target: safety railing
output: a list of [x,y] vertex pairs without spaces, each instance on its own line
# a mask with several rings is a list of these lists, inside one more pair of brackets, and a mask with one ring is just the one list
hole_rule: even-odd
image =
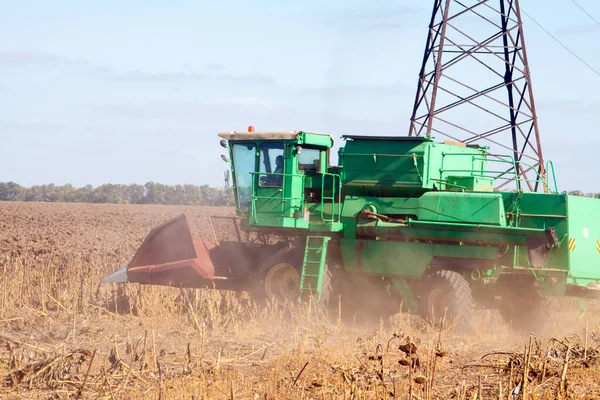
[[[321,201],[321,219],[323,222],[334,223],[340,222],[342,207],[342,191],[341,178],[339,174],[323,173],[322,175],[321,188],[322,192]],[[325,212],[325,200],[331,200],[331,217],[326,219]],[[331,196],[325,196],[326,180],[331,178]]]
[[[536,179],[527,179],[517,174],[517,164],[512,156],[508,155],[502,155],[490,154],[486,157],[463,153],[454,153],[444,152],[442,155],[442,161],[440,170],[441,174],[462,173],[469,174],[470,176],[491,178],[506,182],[500,186],[504,186],[513,180],[518,189],[522,183],[527,183],[530,185],[541,184],[545,187],[548,187],[548,182],[542,177],[537,169],[532,165],[519,160],[519,165],[525,168],[526,171],[532,171]],[[458,169],[443,168],[446,157],[455,157],[459,156],[471,158],[473,166],[477,161],[483,164],[493,163],[506,165],[510,165],[511,169],[503,170],[486,169],[480,168]],[[554,176],[554,169],[552,164],[552,170]],[[556,190],[556,182],[554,184]]]
[[[258,215],[269,216],[275,216],[284,217],[286,212],[291,210],[293,203],[297,203],[299,210],[304,210],[304,181],[303,176],[296,174],[256,172],[250,172],[253,177],[252,182],[252,205],[251,216],[252,220],[259,224]],[[281,202],[281,209],[272,211],[260,210],[257,206],[258,200],[275,200]],[[281,178],[281,185],[269,185],[261,186],[260,179],[264,176],[270,178]],[[268,190],[270,189],[274,190],[281,195],[274,196],[273,194],[267,195],[261,195],[257,194],[258,190]],[[294,193],[293,187],[298,184],[296,192],[300,194],[286,196],[287,193]],[[258,179],[254,178],[258,175]],[[291,186],[292,190],[289,189]]]
[[[304,212],[306,203],[305,198],[305,175],[293,174],[256,172],[252,172],[253,177],[252,192],[251,191],[252,204],[251,217],[254,222],[260,224],[259,215],[265,217],[284,217],[288,214],[293,215],[292,211],[297,208],[300,212]],[[342,204],[342,191],[341,178],[339,174],[323,173],[321,176],[321,187],[322,193],[320,201],[320,212],[319,216],[322,222],[331,223],[340,222],[341,218]],[[261,185],[260,181],[261,177],[274,178],[281,178],[281,185]],[[271,206],[269,210],[263,208],[260,200],[269,201],[280,201],[281,207]],[[326,205],[328,200],[331,201],[331,213],[329,217],[326,212]],[[260,192],[270,190],[276,190],[267,195],[261,195]],[[325,187],[331,188],[331,196],[325,194]],[[327,183],[331,183],[331,186],[326,186]],[[253,178],[258,175],[258,180]]]
[[550,160],[548,160],[546,166],[546,171],[548,174],[551,170],[552,175],[552,179],[554,186],[554,193],[558,193],[558,189],[555,172],[554,165],[552,161]]

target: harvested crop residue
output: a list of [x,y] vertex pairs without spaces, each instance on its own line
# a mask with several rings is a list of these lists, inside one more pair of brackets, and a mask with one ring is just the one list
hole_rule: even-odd
[[431,329],[412,316],[397,313],[391,320],[368,325],[322,318],[311,306],[288,305],[259,308],[245,296],[206,290],[180,290],[175,288],[98,285],[105,276],[126,264],[151,228],[184,211],[196,214],[198,233],[208,238],[237,236],[230,208],[150,206],[0,203],[0,399],[88,398],[93,399],[147,398],[308,399],[378,398],[403,399],[509,399],[518,398],[539,399],[571,398],[600,399],[600,306],[590,301],[584,314],[575,300],[552,300],[554,326],[549,333],[516,334],[505,325],[495,311],[480,310],[474,331],[462,337],[446,330]]

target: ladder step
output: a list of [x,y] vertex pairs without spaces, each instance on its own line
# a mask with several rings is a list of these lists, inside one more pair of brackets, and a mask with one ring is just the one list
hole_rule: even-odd
[[320,296],[321,292],[325,266],[327,249],[327,245],[330,238],[322,236],[308,236],[306,239],[303,264],[300,286],[301,293],[305,294],[309,292],[315,292]]

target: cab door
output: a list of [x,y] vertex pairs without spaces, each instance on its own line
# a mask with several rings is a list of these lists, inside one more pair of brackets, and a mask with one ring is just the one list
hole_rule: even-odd
[[277,142],[265,141],[260,144],[258,158],[258,178],[254,196],[254,222],[259,225],[276,226],[281,226],[284,217],[289,217],[290,208],[289,193],[290,174],[287,173],[289,163],[286,156],[286,144],[283,142]]

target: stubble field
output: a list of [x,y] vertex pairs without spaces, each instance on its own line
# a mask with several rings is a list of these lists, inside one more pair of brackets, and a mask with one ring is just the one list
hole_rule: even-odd
[[142,399],[383,399],[509,399],[600,398],[600,305],[589,301],[584,313],[576,300],[552,300],[552,331],[534,335],[517,335],[491,310],[478,311],[476,330],[467,336],[431,329],[414,317],[399,313],[390,320],[368,325],[323,318],[310,304],[258,307],[248,297],[208,290],[189,290],[131,285],[99,285],[104,277],[127,263],[151,228],[182,212],[194,213],[198,233],[210,238],[234,237],[233,223],[223,217],[209,220],[209,216],[226,217],[234,215],[231,208],[18,203],[0,203],[0,399]]

